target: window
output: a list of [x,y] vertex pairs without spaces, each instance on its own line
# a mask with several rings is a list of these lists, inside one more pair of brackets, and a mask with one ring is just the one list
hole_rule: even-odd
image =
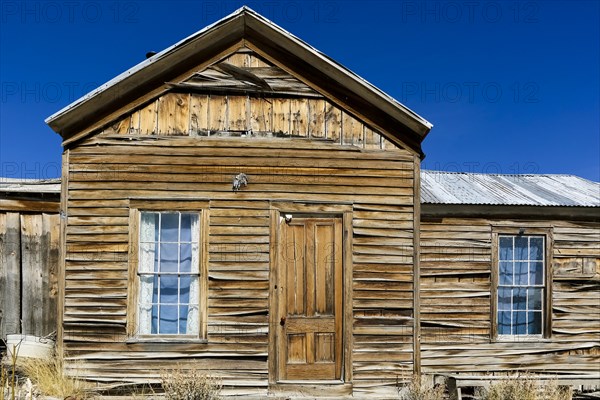
[[519,235],[499,234],[496,238],[497,248],[496,283],[496,332],[499,338],[522,337],[543,337],[547,314],[547,297],[546,248],[546,235]]
[[139,239],[138,256],[137,335],[185,335],[199,337],[201,329],[201,279],[200,258],[201,254],[200,221],[200,212],[171,212],[141,211],[139,215]]

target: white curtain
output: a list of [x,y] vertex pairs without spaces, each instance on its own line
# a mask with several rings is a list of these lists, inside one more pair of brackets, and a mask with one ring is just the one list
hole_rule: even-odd
[[[139,309],[138,324],[139,334],[152,334],[152,298],[154,286],[154,275],[150,274],[155,270],[156,248],[156,213],[146,213],[141,213],[140,234],[139,257],[140,288],[139,299]],[[143,273],[149,273],[147,276]]]
[[[199,291],[200,291],[198,275],[193,275],[191,276],[189,304],[187,318],[187,334],[196,335],[199,333]],[[197,214],[193,214],[191,218],[191,232],[192,248],[191,271],[193,273],[198,274],[199,270],[200,237],[199,218]]]

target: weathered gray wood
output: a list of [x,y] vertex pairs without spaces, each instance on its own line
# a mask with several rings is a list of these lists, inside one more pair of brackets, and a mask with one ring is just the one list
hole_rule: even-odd
[[7,334],[21,333],[20,312],[21,275],[20,224],[19,214],[15,213],[0,214],[0,297],[1,301],[0,308],[0,335],[4,340]]
[[58,214],[43,214],[42,217],[42,255],[43,259],[42,284],[43,318],[40,322],[39,328],[41,336],[57,331],[57,305],[58,275],[60,236],[60,220]]
[[47,260],[45,260],[42,242],[42,215],[21,215],[21,252],[22,274],[23,278],[22,283],[21,316],[23,333],[39,336],[47,334],[41,332],[41,325],[43,325],[43,305],[44,301],[43,282],[44,267]]

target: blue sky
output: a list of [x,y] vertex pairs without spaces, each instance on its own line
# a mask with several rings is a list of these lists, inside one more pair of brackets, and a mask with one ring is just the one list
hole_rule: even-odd
[[143,60],[147,51],[161,50],[246,4],[365,78],[433,123],[434,128],[424,142],[424,168],[454,171],[498,173],[565,173],[600,181],[600,1],[411,1],[232,1],[18,1],[2,0],[0,4],[0,176],[19,178],[49,178],[59,176],[61,147],[59,136],[43,123],[45,118],[116,75]]

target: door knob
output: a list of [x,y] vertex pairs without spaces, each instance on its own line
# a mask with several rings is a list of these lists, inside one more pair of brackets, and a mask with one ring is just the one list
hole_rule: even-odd
[[280,325],[283,326],[285,325],[286,319],[285,317],[281,317],[280,321]]

